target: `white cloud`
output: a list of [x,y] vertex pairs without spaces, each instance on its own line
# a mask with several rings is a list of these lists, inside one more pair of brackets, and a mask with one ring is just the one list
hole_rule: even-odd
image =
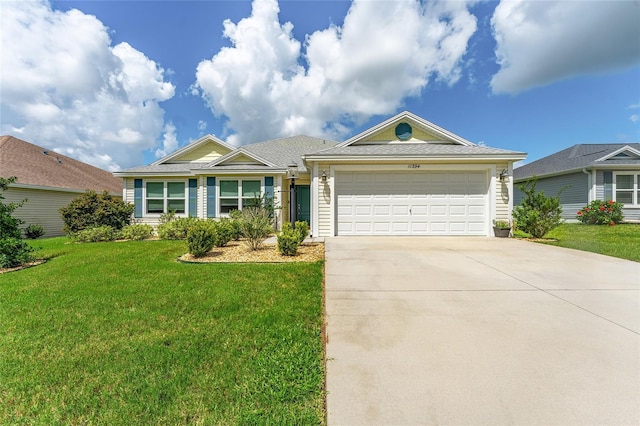
[[640,115],[636,114],[634,114],[629,117],[629,120],[634,123],[638,122],[640,119]]
[[204,131],[207,127],[208,123],[202,120],[199,120],[197,127],[200,132],[204,132]]
[[491,82],[494,93],[516,93],[577,75],[605,72],[632,66],[640,63],[640,6],[637,1],[556,1],[502,0],[495,10],[492,20],[493,29],[497,44],[496,55],[500,69]]
[[53,10],[46,1],[3,2],[0,23],[0,35],[2,39],[1,60],[3,71],[0,76],[0,100],[2,107],[2,134],[11,134],[36,144],[45,146],[94,165],[111,170],[141,164],[143,150],[153,148],[163,129],[163,112],[158,103],[174,96],[174,85],[164,81],[164,70],[142,53],[124,42],[112,47],[108,30],[96,17],[74,10],[63,12]]
[[274,137],[303,133],[337,139],[345,135],[353,122],[361,122],[376,114],[387,114],[396,110],[408,96],[418,96],[432,79],[453,85],[461,75],[461,59],[466,52],[468,40],[476,29],[476,18],[469,13],[466,2],[381,1],[377,2],[355,0],[351,6],[342,27],[334,26],[307,36],[304,45],[292,36],[292,23],[281,24],[278,17],[279,7],[276,0],[254,0],[251,16],[234,23],[228,20],[224,24],[224,36],[231,41],[232,46],[223,48],[209,60],[203,61],[197,66],[195,92],[201,94],[216,116],[227,116],[228,142],[236,144],[247,143]]
[[156,158],[160,158],[165,156],[169,154],[178,149],[178,142],[176,132],[176,127],[171,123],[166,123],[163,130],[164,131],[162,147],[156,150],[155,153]]

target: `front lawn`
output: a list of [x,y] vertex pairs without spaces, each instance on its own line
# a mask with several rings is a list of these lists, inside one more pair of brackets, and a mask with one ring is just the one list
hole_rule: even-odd
[[322,263],[268,264],[182,264],[174,260],[186,251],[184,241],[164,241],[70,244],[64,237],[35,241],[43,250],[37,254],[51,257],[46,264],[0,276],[0,424],[295,424],[324,424],[323,394],[322,297]]
[[564,247],[593,252],[635,261],[640,262],[640,224],[619,224],[614,226],[602,225],[587,225],[580,223],[564,223],[544,236],[558,241],[543,241],[544,243]]

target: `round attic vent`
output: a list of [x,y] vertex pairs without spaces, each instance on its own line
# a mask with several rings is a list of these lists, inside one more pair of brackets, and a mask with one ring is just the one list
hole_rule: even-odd
[[400,140],[405,141],[410,139],[412,135],[412,127],[407,123],[401,123],[397,125],[395,129],[395,133],[396,137]]

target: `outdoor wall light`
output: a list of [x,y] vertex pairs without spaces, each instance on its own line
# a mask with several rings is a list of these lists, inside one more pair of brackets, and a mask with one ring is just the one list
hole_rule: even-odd
[[500,181],[503,182],[507,180],[509,176],[508,171],[507,169],[503,169],[500,174],[499,177]]
[[327,174],[325,170],[322,170],[321,177],[321,181],[324,183],[328,182],[327,181]]

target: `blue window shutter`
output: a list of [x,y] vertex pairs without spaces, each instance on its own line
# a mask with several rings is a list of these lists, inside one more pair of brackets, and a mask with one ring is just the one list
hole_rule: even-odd
[[273,198],[274,194],[274,178],[272,177],[265,177],[264,179],[265,193],[265,198]]
[[134,179],[134,218],[142,218],[143,208],[143,183],[142,179]]
[[189,217],[197,217],[197,179],[189,179]]
[[212,218],[216,217],[216,177],[207,177],[207,217]]
[[611,171],[607,171],[603,172],[604,194],[604,200],[609,200],[613,199],[613,175]]

